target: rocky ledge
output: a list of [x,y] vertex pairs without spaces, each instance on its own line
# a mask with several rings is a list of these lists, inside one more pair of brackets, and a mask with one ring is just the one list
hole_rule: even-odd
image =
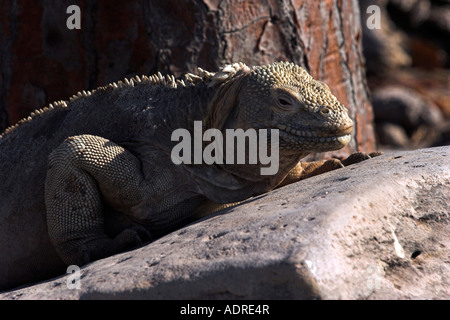
[[315,177],[274,191],[208,217],[174,232],[138,249],[97,261],[81,268],[80,289],[69,289],[66,281],[74,275],[67,275],[31,286],[0,294],[1,299],[267,299],[450,299],[450,231],[449,227],[450,171],[450,146],[412,151],[389,153],[364,162]]

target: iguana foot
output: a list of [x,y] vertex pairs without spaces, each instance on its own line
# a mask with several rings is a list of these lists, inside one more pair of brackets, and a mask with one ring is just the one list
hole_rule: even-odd
[[142,246],[144,243],[152,241],[152,235],[143,227],[139,226],[135,226],[124,230],[113,239],[108,238],[91,240],[92,241],[84,242],[81,240],[78,246],[80,249],[80,254],[77,255],[83,258],[82,264],[84,264],[100,259],[125,251],[133,249]]
[[381,153],[383,152],[373,152],[368,154],[363,152],[355,152],[350,155],[345,159],[340,162],[345,166],[347,166],[353,164],[358,163],[362,161],[370,159],[383,154]]
[[338,159],[332,159],[319,161],[307,162],[300,162],[292,169],[281,183],[276,187],[281,187],[304,179],[337,169],[345,167],[377,156],[383,154],[380,152],[373,152],[368,154],[361,152],[357,152],[352,154],[342,161]]

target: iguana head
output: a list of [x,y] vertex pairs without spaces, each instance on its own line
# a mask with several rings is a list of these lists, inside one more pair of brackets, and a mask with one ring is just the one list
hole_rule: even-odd
[[[306,70],[292,63],[284,62],[279,62],[272,64],[250,68],[242,64],[228,65],[213,77],[213,81],[221,81],[228,75],[230,83],[226,89],[228,96],[232,90],[236,97],[233,109],[227,117],[227,121],[223,123],[224,127],[229,128],[279,129],[280,149],[300,150],[305,152],[328,151],[340,149],[349,143],[353,129],[353,122],[349,117],[346,109],[331,92],[327,85],[312,78]],[[219,107],[216,118],[220,116],[221,109]],[[222,104],[230,106],[231,101]]]

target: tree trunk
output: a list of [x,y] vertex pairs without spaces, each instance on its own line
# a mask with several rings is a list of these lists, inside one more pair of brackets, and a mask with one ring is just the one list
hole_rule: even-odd
[[[170,1],[148,0],[141,1],[95,0],[46,0],[30,2],[3,0],[0,9],[0,90],[1,96],[0,107],[7,110],[11,125],[34,109],[60,99],[66,99],[78,91],[89,89],[136,74],[150,74],[159,71],[180,76],[186,72],[195,72],[197,66],[213,71],[225,63],[241,61],[249,65],[259,65],[281,60],[292,61],[308,69],[313,77],[325,81],[340,101],[346,105],[355,124],[355,133],[349,147],[332,154],[340,157],[354,151],[372,152],[375,147],[371,106],[368,99],[361,45],[361,26],[357,1],[255,0],[244,1],[234,0],[174,0]],[[66,13],[67,7],[75,3],[81,8],[81,30],[70,30],[65,26],[70,14]],[[0,111],[0,126],[3,117]]]

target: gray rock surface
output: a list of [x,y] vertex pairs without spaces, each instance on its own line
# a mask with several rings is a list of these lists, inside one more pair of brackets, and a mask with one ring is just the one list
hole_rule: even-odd
[[406,152],[389,153],[367,161],[289,185],[191,224],[141,248],[91,263],[81,269],[80,289],[68,289],[66,276],[24,288],[0,294],[0,299],[215,299],[223,298],[242,299],[450,299],[450,230],[449,226],[450,172],[450,146]]

